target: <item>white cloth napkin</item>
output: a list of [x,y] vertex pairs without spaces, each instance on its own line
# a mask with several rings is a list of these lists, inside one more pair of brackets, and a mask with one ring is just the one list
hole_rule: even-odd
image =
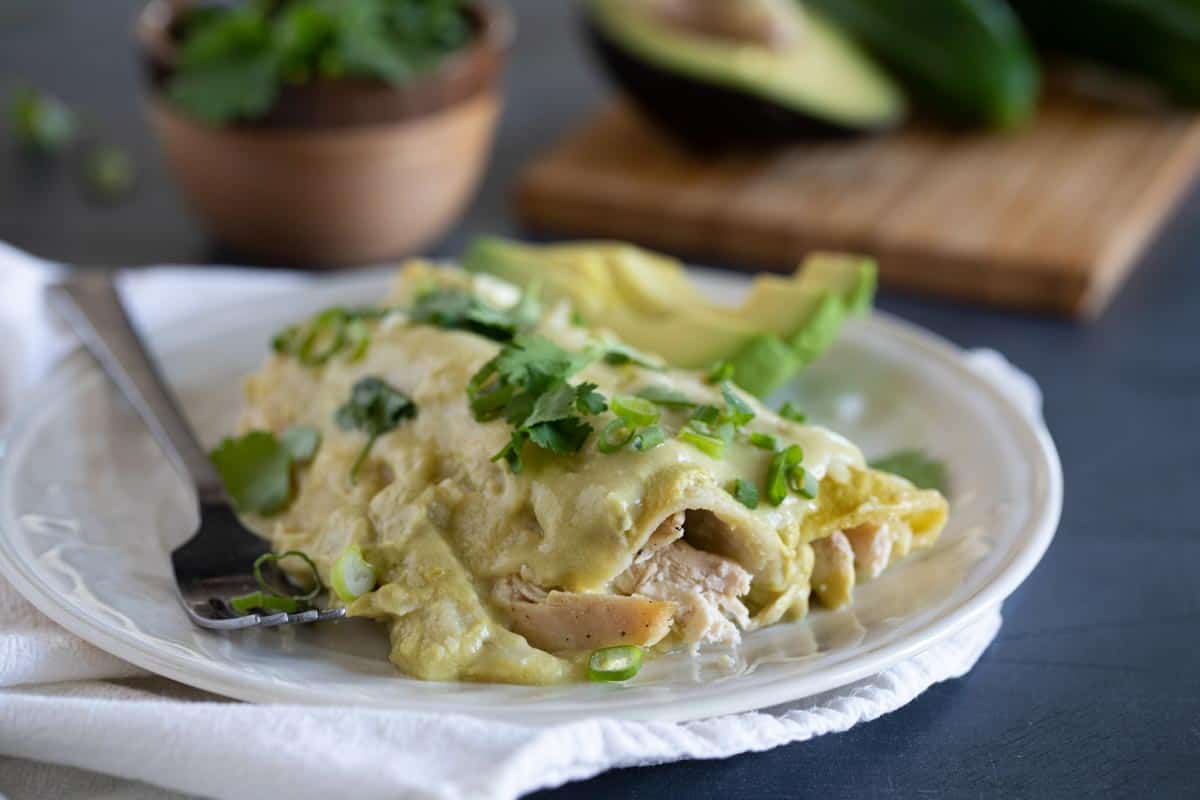
[[[721,758],[842,731],[905,705],[933,683],[964,675],[974,665],[1000,628],[999,608],[988,611],[952,637],[878,675],[829,693],[765,711],[677,724],[592,719],[542,728],[438,714],[295,706],[256,706],[229,701],[161,679],[148,679],[146,673],[87,644],[42,616],[0,577],[0,688],[0,737],[0,778],[0,791],[12,796],[83,796],[101,792],[155,796],[158,791],[144,785],[114,782],[114,778],[143,782],[175,791],[221,798],[282,797],[319,800],[348,795],[357,798],[513,798],[533,790],[591,776],[611,768],[697,758]],[[21,393],[70,344],[70,337],[48,317],[41,303],[41,288],[57,269],[0,243],[0,418],[1,424]],[[283,290],[305,279],[292,273],[206,268],[158,268],[125,275],[121,291],[144,331],[184,312]],[[974,364],[1022,398],[1033,414],[1041,404],[1036,385],[992,352],[973,354]]]

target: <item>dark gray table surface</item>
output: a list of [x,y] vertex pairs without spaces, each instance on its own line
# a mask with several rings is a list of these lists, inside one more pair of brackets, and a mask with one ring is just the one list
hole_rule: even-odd
[[[1037,572],[1005,603],[1002,633],[969,676],[934,687],[902,710],[848,732],[737,759],[615,771],[538,797],[969,797],[1200,796],[1200,405],[1200,192],[1193,193],[1109,311],[1091,325],[975,309],[883,291],[879,305],[967,347],[995,347],[1041,382],[1049,424],[1062,455],[1066,479],[1065,509],[1057,538]],[[64,166],[31,164],[0,134],[0,238],[44,257],[86,264],[193,263],[237,258],[212,247],[183,208],[161,164],[140,111],[137,73],[126,37],[134,1],[0,0],[0,94],[22,80],[47,88],[87,111],[96,132],[131,149],[143,173],[136,195],[122,207],[98,208],[85,203]],[[509,75],[509,104],[486,183],[466,217],[435,250],[452,255],[475,232],[515,232],[508,201],[521,165],[601,102],[606,90],[579,48],[567,2],[516,0],[522,30]]]

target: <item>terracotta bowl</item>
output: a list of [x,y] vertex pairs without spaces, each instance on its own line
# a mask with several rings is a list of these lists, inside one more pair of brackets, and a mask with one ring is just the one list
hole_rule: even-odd
[[136,27],[152,89],[149,99],[150,118],[170,165],[186,196],[213,235],[240,250],[272,261],[331,266],[379,261],[415,252],[442,234],[457,219],[477,185],[491,147],[500,106],[500,76],[512,35],[512,18],[504,9],[481,1],[469,7],[475,38],[433,72],[399,88],[378,80],[360,79],[323,80],[284,88],[275,106],[263,120],[217,127],[186,116],[166,99],[163,88],[175,70],[174,18],[169,3],[154,0],[140,14]]

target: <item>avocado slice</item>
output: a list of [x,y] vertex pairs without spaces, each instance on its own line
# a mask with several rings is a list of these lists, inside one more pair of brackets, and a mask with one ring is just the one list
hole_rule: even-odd
[[816,252],[808,255],[801,268],[791,278],[763,275],[755,279],[742,307],[754,316],[748,318],[763,331],[789,338],[794,336],[812,317],[821,313],[820,305],[828,294],[836,297],[840,308],[851,314],[864,312],[870,308],[876,286],[876,266],[872,259],[850,254]]
[[673,313],[677,302],[707,302],[690,282],[682,265],[668,257],[621,242],[593,241],[547,245],[530,245],[497,237],[479,237],[471,243],[463,260],[464,266],[470,271],[491,273],[518,285],[526,285],[537,279],[552,298],[569,298],[576,310],[590,320],[600,321],[613,305],[625,305],[641,314]]
[[590,42],[613,77],[651,119],[691,143],[704,146],[878,130],[892,127],[905,116],[906,102],[901,89],[864,52],[826,18],[796,2],[776,3],[772,13],[786,15],[799,32],[793,42],[775,45],[692,30],[674,23],[658,10],[662,0],[589,0],[585,20]]
[[538,246],[488,236],[474,241],[461,262],[469,271],[490,273],[518,285],[538,284],[544,296],[551,300],[566,299],[590,322],[611,330],[633,347],[658,354],[675,366],[700,369],[726,358],[734,364],[734,381],[760,397],[777,388],[828,348],[846,318],[869,310],[877,279],[874,261],[858,256],[824,253],[810,255],[793,277],[760,276],[756,278],[743,304],[735,308],[710,301],[690,280],[683,265],[674,259],[624,243],[594,242]]

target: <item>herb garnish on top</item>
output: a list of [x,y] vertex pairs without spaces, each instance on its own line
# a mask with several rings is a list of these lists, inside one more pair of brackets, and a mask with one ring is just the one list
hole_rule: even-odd
[[464,330],[501,342],[511,341],[517,333],[530,329],[537,323],[541,310],[535,286],[525,291],[517,304],[507,309],[498,309],[482,300],[471,291],[457,288],[436,288],[419,295],[408,313],[414,322],[431,325],[451,330]]
[[357,430],[366,434],[368,439],[359,452],[351,468],[349,475],[351,483],[355,482],[361,465],[379,437],[396,429],[402,420],[417,416],[417,406],[407,395],[391,386],[377,376],[367,376],[357,381],[352,388],[350,398],[336,412],[335,421],[345,431]]
[[308,426],[294,426],[284,430],[277,436],[268,431],[256,430],[239,437],[226,437],[209,456],[220,474],[226,491],[236,508],[243,513],[274,514],[284,509],[292,500],[295,488],[293,474],[295,465],[309,463],[315,456],[321,439],[319,430]]
[[505,460],[512,472],[519,473],[524,465],[522,454],[527,443],[554,453],[568,454],[580,451],[594,429],[585,419],[607,410],[607,402],[592,383],[573,385],[566,380],[595,359],[592,353],[572,353],[539,335],[524,333],[518,335],[472,377],[466,390],[474,418],[480,422],[503,418],[514,428],[510,441],[492,460]]

